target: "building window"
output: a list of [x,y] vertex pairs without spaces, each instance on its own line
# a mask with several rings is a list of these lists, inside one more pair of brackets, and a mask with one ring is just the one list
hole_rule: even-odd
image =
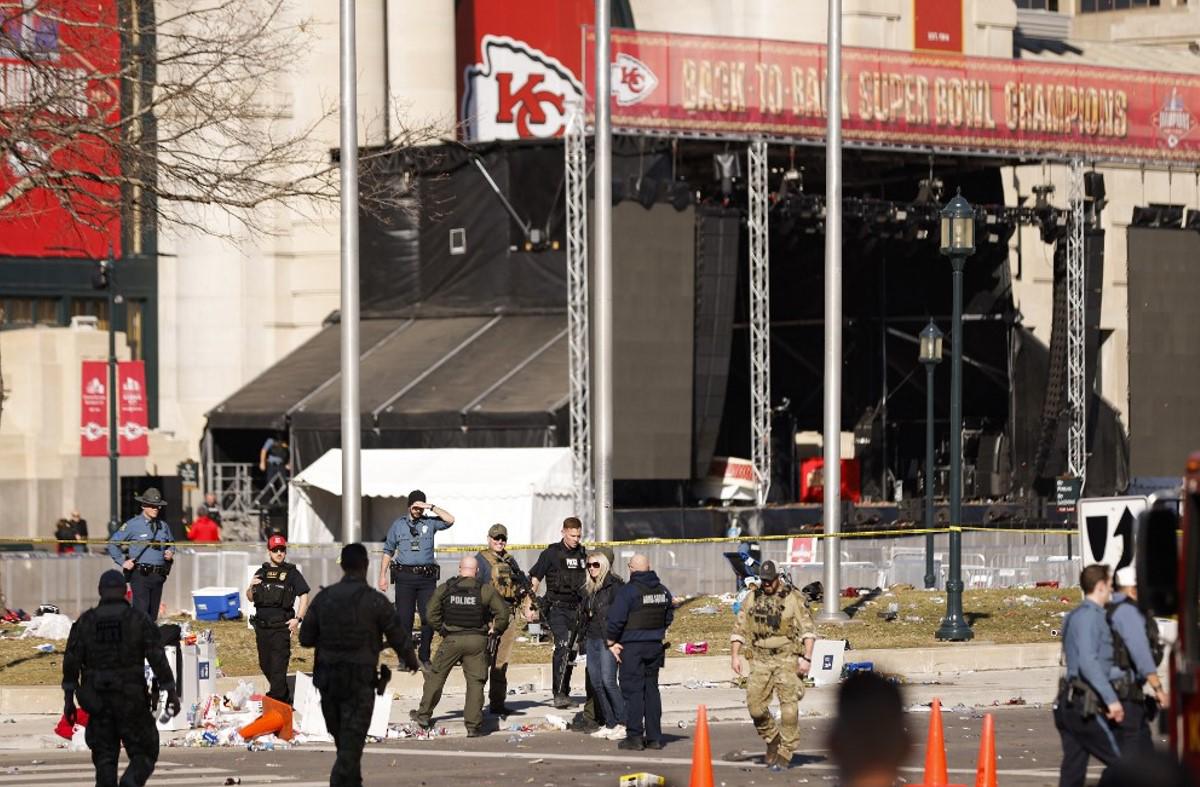
[[1059,8],[1059,0],[1014,0],[1017,8],[1022,9],[1045,10],[1045,11],[1058,12]]
[[91,298],[73,298],[71,302],[71,317],[84,315],[97,317],[99,330],[108,331],[108,304],[107,299]]
[[1140,8],[1157,7],[1161,6],[1161,0],[1080,0],[1080,13],[1087,13],[1128,10]]
[[143,319],[145,302],[138,300],[126,300],[126,330],[127,342],[132,360],[144,360],[143,323]]
[[0,317],[0,325],[11,328],[29,326],[37,324],[52,325],[61,325],[60,300],[55,298],[32,298],[10,297],[0,301],[0,307],[4,313]]

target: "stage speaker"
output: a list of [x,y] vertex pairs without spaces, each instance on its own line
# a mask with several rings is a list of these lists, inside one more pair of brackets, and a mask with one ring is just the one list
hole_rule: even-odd
[[1104,203],[1106,195],[1105,184],[1103,174],[1098,172],[1084,172],[1085,198]]

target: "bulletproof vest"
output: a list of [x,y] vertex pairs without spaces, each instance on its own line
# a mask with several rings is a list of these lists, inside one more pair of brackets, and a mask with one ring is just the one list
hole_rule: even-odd
[[256,608],[276,608],[291,609],[294,603],[294,593],[290,584],[285,581],[290,571],[294,571],[295,567],[287,563],[276,566],[268,562],[264,563],[261,583],[253,588],[252,597]]
[[124,602],[102,603],[86,613],[76,624],[83,627],[80,636],[84,649],[82,663],[83,681],[101,689],[108,688],[119,688],[119,683],[133,673],[142,673],[145,654],[142,645],[144,638],[137,612]]
[[653,630],[666,628],[666,613],[669,606],[669,600],[667,592],[663,588],[651,589],[640,583],[633,582],[632,586],[636,589],[641,605],[630,612],[625,628],[629,630]]
[[289,451],[287,446],[283,445],[278,441],[274,441],[267,453],[272,457],[286,463],[289,457]]
[[554,566],[554,570],[549,579],[548,590],[560,596],[578,596],[582,589],[586,576],[586,551],[580,546],[568,551],[559,543],[557,547],[558,551],[558,559]]
[[322,596],[329,594],[317,608],[320,636],[317,645],[318,650],[356,652],[379,640],[379,631],[363,624],[361,618],[362,597],[371,589],[366,584],[338,583],[322,591]]
[[[1132,598],[1126,597],[1120,602],[1106,604],[1106,618],[1113,637],[1114,649],[1114,662],[1117,667],[1126,671],[1131,671],[1135,669],[1132,657],[1123,639],[1119,633],[1112,625],[1113,615],[1121,604],[1130,604],[1136,608],[1136,603]],[[1146,636],[1150,647],[1152,658],[1156,666],[1160,664],[1165,652],[1164,644],[1161,638],[1157,622],[1153,616],[1144,614],[1139,611],[1145,623]]]
[[757,639],[786,634],[782,629],[783,625],[783,614],[788,590],[782,589],[773,594],[767,594],[759,590],[754,591],[753,602],[749,611],[751,634]]
[[485,613],[482,597],[482,587],[478,582],[468,583],[461,576],[448,581],[447,590],[442,599],[443,622],[447,627],[452,626],[458,629],[486,629]]
[[508,555],[502,557],[489,549],[479,552],[490,566],[491,574],[491,583],[504,599],[511,602],[517,596],[517,585],[514,577],[514,573]]

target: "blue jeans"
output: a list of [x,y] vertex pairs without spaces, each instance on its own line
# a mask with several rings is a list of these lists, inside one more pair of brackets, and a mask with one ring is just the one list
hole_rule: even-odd
[[618,725],[624,725],[626,720],[625,703],[618,687],[617,674],[618,665],[615,657],[607,647],[604,638],[589,638],[586,642],[587,674],[607,727],[611,729]]

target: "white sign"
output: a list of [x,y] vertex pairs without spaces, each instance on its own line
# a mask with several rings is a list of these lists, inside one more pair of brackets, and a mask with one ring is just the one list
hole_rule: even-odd
[[815,686],[833,685],[839,683],[844,662],[845,640],[833,640],[819,639],[814,643],[810,672]]
[[[297,671],[295,683],[294,710],[299,719],[293,724],[296,730],[311,737],[329,739],[329,736],[320,704],[320,693],[313,683],[311,675]],[[390,688],[381,695],[375,695],[372,717],[368,729],[368,735],[383,740],[387,734],[387,727],[391,714],[393,695]]]
[[1147,501],[1145,497],[1137,496],[1104,498],[1086,498],[1079,500],[1076,510],[1083,562],[1083,566],[1099,563],[1109,566],[1114,572],[1133,563],[1138,517],[1146,509]]
[[582,85],[571,71],[555,58],[525,43],[506,36],[485,35],[480,42],[483,62],[468,67],[465,72],[462,117],[466,139],[473,141],[501,139],[548,138],[559,136],[565,131],[569,102],[582,100]]

